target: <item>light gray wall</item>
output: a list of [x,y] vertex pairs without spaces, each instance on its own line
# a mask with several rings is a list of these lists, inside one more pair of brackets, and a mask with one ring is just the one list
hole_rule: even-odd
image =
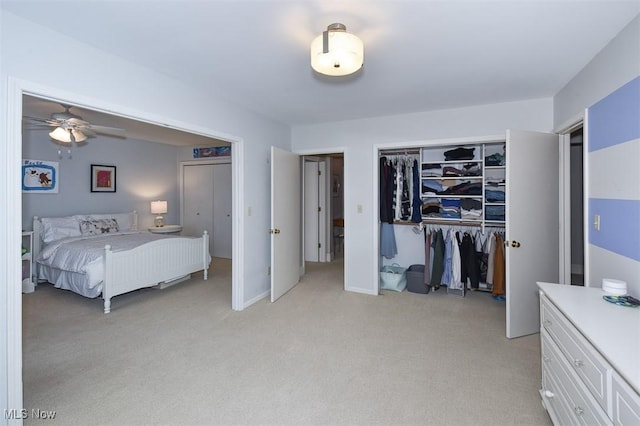
[[638,15],[601,51],[573,78],[553,97],[554,119],[554,128],[559,130],[565,124],[584,112],[585,109],[640,74],[640,15]]
[[[22,193],[22,211],[23,229],[31,229],[33,216],[61,216],[85,213],[113,213],[137,210],[140,230],[152,225],[154,216],[150,212],[150,201],[160,199],[168,201],[168,212],[165,216],[165,223],[179,223],[179,197],[177,185],[177,147],[146,141],[110,138],[102,136],[88,139],[86,145],[79,147],[72,147],[72,158],[68,158],[67,151],[63,149],[61,159],[57,154],[58,145],[51,142],[46,131],[28,131],[23,134],[23,157],[27,159],[59,162],[59,192],[50,194]],[[90,164],[116,165],[116,193],[90,193]]]
[[[344,147],[344,170],[345,266],[345,282],[349,290],[377,295],[377,279],[371,279],[377,269],[375,265],[377,242],[373,240],[373,231],[378,222],[378,206],[373,204],[373,195],[377,188],[376,168],[378,163],[373,151],[374,146],[383,144],[388,147],[419,143],[428,144],[437,139],[478,137],[504,134],[508,128],[549,132],[552,128],[552,101],[550,98],[418,113],[332,123],[321,125],[300,126],[292,128],[292,142],[294,151],[300,153],[323,152],[340,151],[339,147]],[[412,233],[410,227],[398,226],[400,232]],[[402,240],[405,236],[396,234],[397,240]]]
[[[181,128],[195,129],[222,138],[229,136],[242,143],[239,148],[244,155],[241,167],[242,181],[248,183],[239,196],[244,223],[242,236],[243,258],[248,259],[241,273],[245,284],[243,304],[267,292],[269,288],[268,268],[270,261],[269,233],[265,232],[270,223],[269,194],[270,178],[268,160],[270,145],[290,149],[290,131],[287,125],[276,122],[227,102],[219,101],[216,96],[147,68],[142,67],[11,14],[0,8],[0,103],[3,111],[10,104],[9,77],[31,88],[41,88],[34,93],[64,94],[68,99],[89,107],[99,105],[106,109],[153,121],[174,124]],[[20,186],[6,184],[18,181],[20,164],[9,144],[21,144],[19,140],[8,140],[7,113],[0,115],[0,186],[0,282],[7,283],[19,274],[19,226],[8,226],[22,222]],[[9,298],[14,299],[19,287],[3,286],[3,294],[0,299],[0,411],[7,407],[9,370],[7,370],[9,333],[15,329],[14,318],[7,310]],[[81,66],[70,65],[69,55],[60,52],[73,52],[74,58],[81,58]],[[253,213],[250,217],[245,214],[249,206]]]
[[[640,75],[640,15],[638,15],[561,90],[554,98],[554,126],[559,129],[565,123],[608,95]],[[604,277],[626,280],[630,294],[640,295],[640,280],[638,282],[639,262],[589,243],[593,227],[589,226],[584,237],[587,253],[585,271],[588,275],[585,285],[599,287]],[[615,176],[616,193],[634,193],[638,184],[633,165],[628,168],[620,167],[621,172]],[[609,182],[609,169],[605,167],[600,174],[591,172],[589,166],[592,156],[590,152],[584,165],[588,178],[585,189],[588,198],[606,198],[606,194],[593,194],[588,182]],[[611,159],[612,164],[626,164],[633,159],[624,158]],[[584,150],[588,150],[588,137]],[[591,223],[592,218],[588,218],[586,223]]]

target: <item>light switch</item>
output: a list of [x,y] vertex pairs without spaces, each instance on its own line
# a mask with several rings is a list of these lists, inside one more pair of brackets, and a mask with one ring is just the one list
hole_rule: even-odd
[[594,215],[594,229],[597,231],[601,230],[600,229],[600,216],[601,215],[598,214]]

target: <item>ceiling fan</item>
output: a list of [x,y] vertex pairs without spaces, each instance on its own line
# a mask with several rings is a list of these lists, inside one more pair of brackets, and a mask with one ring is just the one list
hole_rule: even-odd
[[96,125],[84,120],[80,116],[70,112],[71,106],[63,105],[64,112],[56,113],[52,113],[50,118],[46,119],[24,116],[28,123],[38,127],[55,127],[48,135],[57,143],[68,144],[74,143],[80,144],[90,137],[94,137],[99,134],[123,138],[126,135],[124,129]]

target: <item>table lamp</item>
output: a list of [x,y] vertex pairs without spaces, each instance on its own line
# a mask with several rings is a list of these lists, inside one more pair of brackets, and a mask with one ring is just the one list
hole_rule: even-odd
[[163,217],[162,215],[167,213],[167,200],[160,200],[156,201],[151,201],[151,213],[156,215],[154,223],[155,227],[163,227],[164,225]]

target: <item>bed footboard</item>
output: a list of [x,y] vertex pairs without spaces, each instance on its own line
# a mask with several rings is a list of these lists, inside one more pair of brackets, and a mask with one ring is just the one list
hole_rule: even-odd
[[201,238],[192,238],[174,237],[153,241],[130,250],[114,252],[109,245],[105,246],[105,275],[103,284],[104,314],[109,313],[112,297],[142,288],[154,286],[159,283],[175,279],[203,269],[205,281],[208,277],[208,269],[211,259],[209,253],[209,236],[206,230]]

